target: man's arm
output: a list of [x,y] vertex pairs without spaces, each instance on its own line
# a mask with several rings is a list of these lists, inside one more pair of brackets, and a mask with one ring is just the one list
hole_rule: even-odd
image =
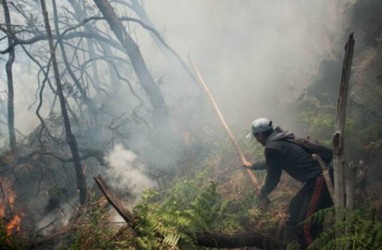
[[266,161],[267,169],[267,174],[265,182],[260,191],[260,198],[266,196],[272,192],[276,187],[279,183],[282,171],[282,157],[281,153],[277,150],[273,149],[266,149],[265,152]]
[[260,162],[253,163],[251,167],[252,170],[265,170],[266,168],[266,161],[258,161]]
[[246,161],[244,162],[243,163],[243,167],[250,168],[248,169],[255,170],[262,170],[266,169],[266,163],[265,161],[261,161],[259,162],[253,163]]

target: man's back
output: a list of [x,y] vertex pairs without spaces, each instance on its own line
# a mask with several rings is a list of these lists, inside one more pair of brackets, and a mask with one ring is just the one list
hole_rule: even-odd
[[319,165],[316,160],[313,159],[310,153],[298,145],[289,141],[287,141],[294,138],[293,134],[284,132],[280,133],[276,133],[271,135],[265,146],[265,156],[267,161],[267,165],[268,169],[275,168],[280,168],[288,173],[292,177],[299,181],[303,182],[316,177],[322,173],[321,167]]

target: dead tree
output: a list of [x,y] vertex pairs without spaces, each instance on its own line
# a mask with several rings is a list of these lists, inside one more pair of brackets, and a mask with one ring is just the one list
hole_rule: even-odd
[[345,183],[346,201],[346,205],[345,203],[346,208],[351,210],[354,208],[355,198],[356,178],[357,166],[352,162],[351,162],[347,164],[347,168],[345,170]]
[[[14,117],[15,119],[14,110],[14,96],[13,79],[12,66],[15,59],[15,52],[13,46],[13,40],[11,36],[8,36],[8,46],[13,48],[9,50],[9,56],[8,60],[6,64],[7,84],[8,88],[8,101],[7,106],[8,116],[8,127],[9,139],[10,147],[11,151],[16,152],[16,139],[14,123]],[[7,3],[7,0],[3,0],[2,3],[5,19],[7,32],[12,33],[11,26],[11,19]]]
[[52,64],[56,83],[57,93],[60,102],[61,112],[63,117],[65,129],[66,139],[71,150],[72,155],[73,159],[76,176],[77,186],[79,191],[80,201],[81,205],[85,203],[87,199],[87,187],[85,178],[84,174],[82,170],[81,162],[78,150],[78,147],[76,139],[71,130],[71,126],[69,117],[68,112],[66,106],[66,102],[63,91],[61,83],[59,71],[56,58],[50,26],[48,18],[48,14],[46,9],[45,0],[41,0],[41,4],[42,8],[44,21],[48,37],[49,46],[50,50]]
[[140,22],[140,24],[151,31],[150,34],[153,39],[165,56],[169,56],[169,53],[173,55],[178,61],[182,67],[183,67],[190,77],[192,79],[196,81],[196,79],[193,74],[192,71],[182,59],[175,50],[170,47],[165,41],[166,39],[160,35],[158,31],[156,30],[154,25],[147,14],[142,2],[141,2],[137,0],[131,0],[131,3],[126,3],[122,2],[119,4],[123,4],[129,6],[137,15],[143,22]]
[[163,96],[158,86],[155,82],[150,73],[138,46],[125,29],[122,23],[118,18],[115,12],[107,0],[93,0],[109,24],[111,28],[118,40],[123,46],[130,59],[135,72],[153,107],[153,118],[156,124],[163,124],[168,123],[168,110]]
[[[69,12],[73,17],[75,19],[80,22],[81,22],[80,18],[84,19],[88,17],[88,15],[85,9],[81,8],[81,4],[85,4],[82,2],[77,1],[73,0],[68,0],[74,11],[74,14],[73,12]],[[100,89],[101,82],[99,78],[97,67],[97,62],[93,61],[91,65],[92,69],[92,75],[94,79],[92,82],[95,89]],[[89,57],[91,57],[96,54],[95,47],[94,49],[95,43],[92,39],[87,39],[88,51]],[[93,32],[93,28],[88,25],[84,25],[84,29],[89,32]]]
[[[62,56],[66,69],[78,90],[81,95],[81,97],[88,108],[90,114],[94,122],[96,119],[96,106],[92,99],[87,94],[85,89],[82,85],[80,81],[75,74],[72,69],[68,59],[67,56],[65,49],[64,44],[62,40],[57,41],[59,44]],[[54,22],[57,36],[59,37],[60,36],[60,32],[58,22],[58,16],[56,2],[57,1],[53,0],[53,4]]]
[[345,164],[344,137],[345,128],[346,112],[347,99],[348,95],[349,83],[353,53],[354,49],[354,43],[353,34],[350,34],[347,42],[345,48],[345,55],[343,64],[342,75],[339,97],[337,107],[336,130],[333,140],[333,153],[334,175],[335,199],[334,203],[336,208],[345,208],[345,182],[344,178]]

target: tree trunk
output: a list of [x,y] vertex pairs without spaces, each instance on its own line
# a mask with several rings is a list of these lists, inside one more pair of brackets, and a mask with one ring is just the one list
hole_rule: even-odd
[[158,86],[153,79],[146,65],[143,57],[138,46],[135,42],[126,31],[122,23],[118,18],[116,14],[111,6],[108,1],[104,0],[93,0],[106,19],[115,35],[119,41],[123,46],[130,59],[135,72],[153,107],[153,117],[155,124],[159,124],[168,123],[168,112],[166,104],[162,94]]
[[52,37],[52,35],[49,23],[47,10],[46,9],[45,0],[41,0],[41,4],[42,8],[44,21],[48,37],[50,51],[52,63],[56,84],[57,90],[57,94],[59,98],[65,129],[66,135],[66,139],[70,147],[74,163],[74,169],[75,167],[77,186],[79,191],[80,201],[81,205],[85,203],[87,199],[87,189],[86,180],[82,168],[76,139],[71,130],[71,126],[66,106],[66,101],[63,92],[56,58],[55,53]]
[[[333,153],[334,175],[335,199],[334,203],[336,208],[345,208],[345,193],[344,176],[345,160],[344,139],[346,112],[347,99],[348,95],[349,83],[353,53],[354,49],[354,43],[353,34],[350,34],[347,42],[345,48],[345,55],[343,64],[342,75],[340,90],[337,108],[336,127],[336,132],[333,139]],[[344,218],[340,214],[336,213],[336,221],[339,222]]]
[[[14,96],[13,79],[12,66],[15,59],[15,53],[13,45],[13,40],[8,34],[8,46],[12,48],[9,51],[9,58],[6,64],[7,83],[8,89],[8,102],[7,106],[8,116],[8,125],[9,139],[10,147],[11,151],[16,152],[16,138],[14,124]],[[2,3],[4,12],[6,27],[8,33],[12,33],[11,26],[11,19],[7,3],[7,0],[3,0]]]
[[153,39],[164,55],[168,58],[171,53],[174,56],[189,75],[191,79],[197,81],[194,76],[194,75],[191,70],[174,49],[173,49],[166,43],[166,39],[162,36],[160,36],[158,31],[154,28],[154,25],[147,14],[144,8],[143,3],[137,0],[131,0],[130,3],[131,1],[130,7],[143,22],[150,27],[150,34]]
[[[97,117],[96,105],[93,101],[87,94],[81,83],[73,71],[72,72],[71,66],[67,57],[66,53],[62,39],[58,40],[58,41],[64,63],[69,74],[81,95],[81,98],[87,107],[93,122],[95,122]],[[60,34],[58,22],[58,16],[56,2],[57,1],[53,0],[53,4],[54,20],[57,37],[60,37]]]
[[345,171],[345,177],[346,175],[345,181],[346,201],[346,208],[350,210],[354,209],[355,190],[356,182],[356,174],[357,168],[353,163],[349,163],[348,165],[347,163],[347,168]]

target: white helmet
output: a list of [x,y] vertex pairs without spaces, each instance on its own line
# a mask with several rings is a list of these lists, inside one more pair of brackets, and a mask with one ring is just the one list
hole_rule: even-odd
[[271,119],[266,118],[259,118],[255,120],[254,120],[251,125],[251,132],[246,136],[249,137],[257,133],[260,133],[269,130],[273,128]]

